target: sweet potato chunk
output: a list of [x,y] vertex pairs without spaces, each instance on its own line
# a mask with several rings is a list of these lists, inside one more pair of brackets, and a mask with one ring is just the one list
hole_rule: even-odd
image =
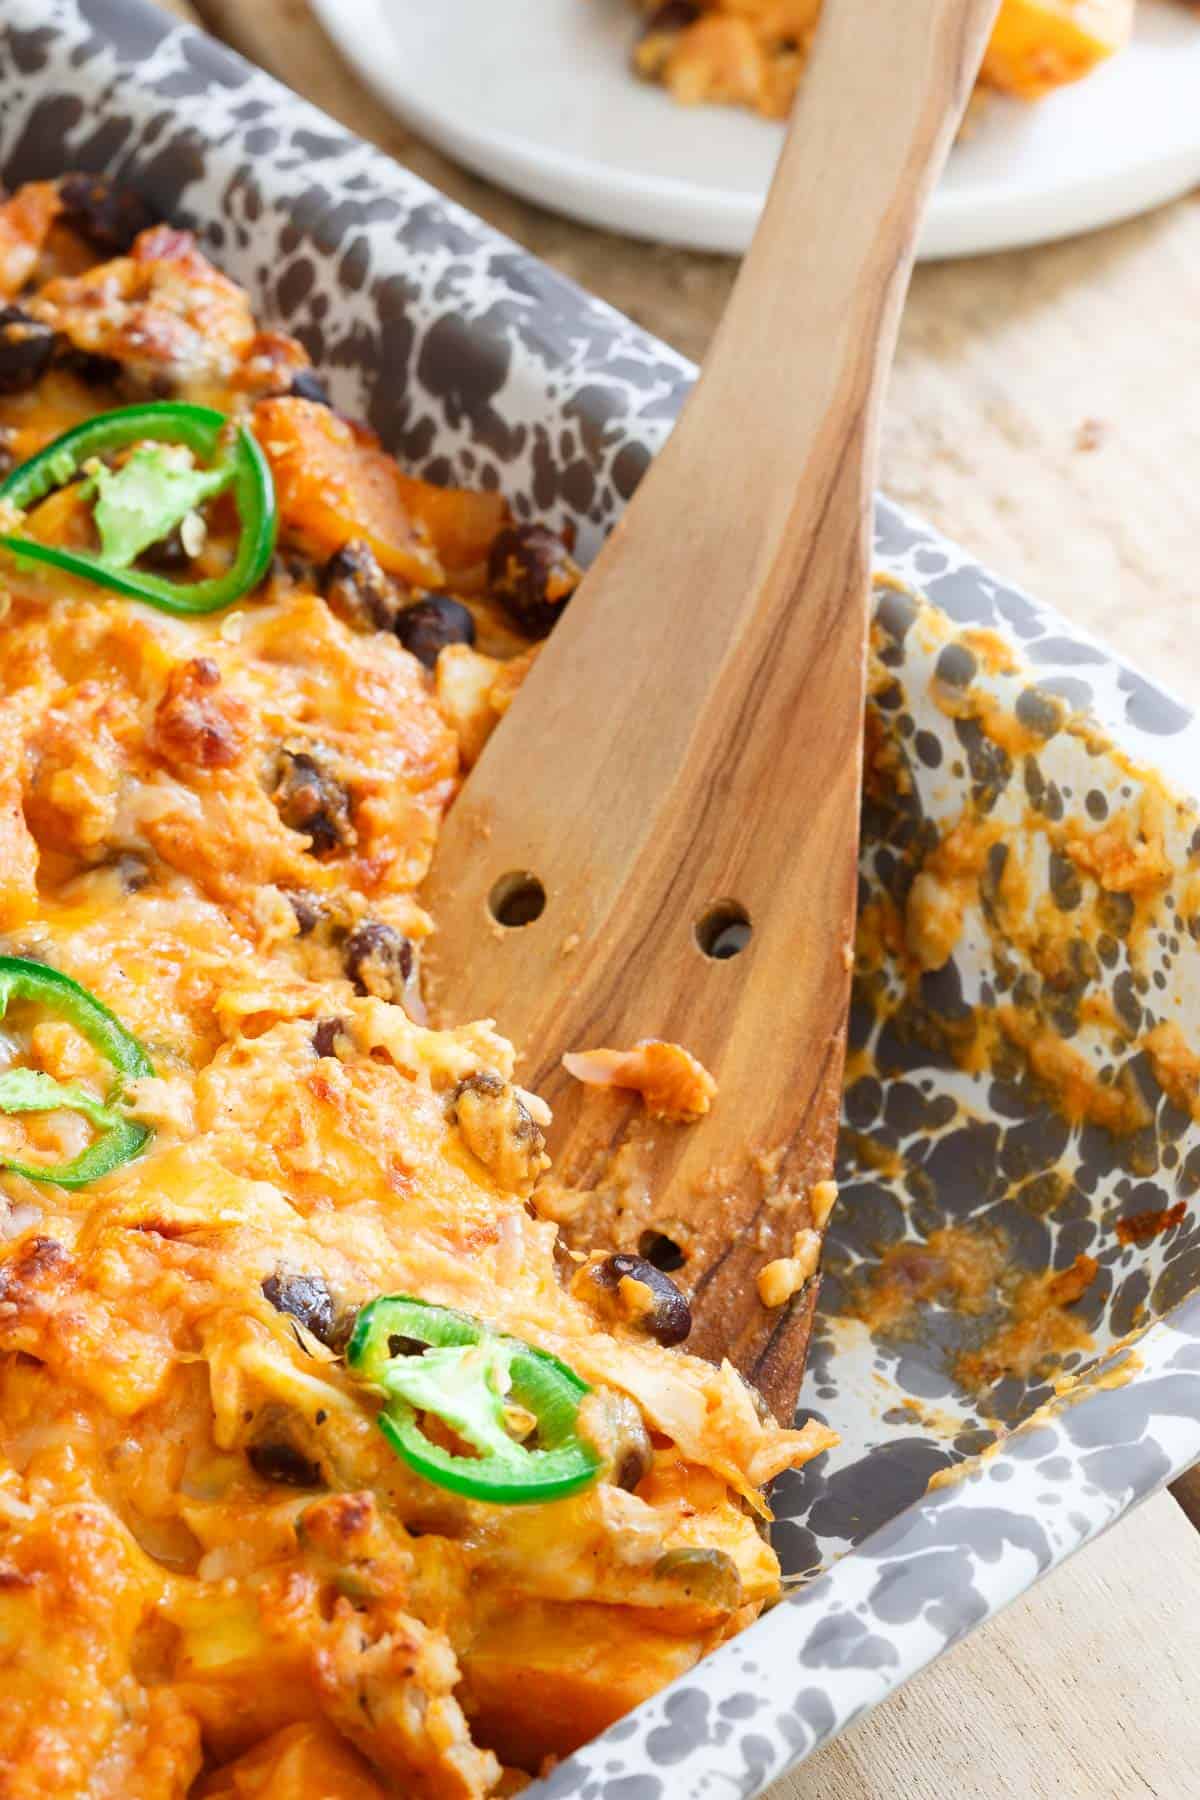
[[482,584],[490,545],[509,519],[508,506],[500,494],[437,486],[396,470],[400,491],[411,514],[426,527],[455,590],[473,592]]
[[982,65],[981,80],[991,86],[1026,99],[1034,99],[1089,74],[1096,65],[1127,44],[1132,29],[1135,0],[1004,0]]
[[201,1800],[326,1800],[333,1794],[340,1800],[383,1800],[384,1791],[355,1751],[324,1723],[302,1723],[287,1728],[260,1742],[254,1749],[212,1775],[199,1789]]
[[414,517],[407,502],[403,479],[391,458],[358,436],[346,421],[316,402],[286,397],[261,401],[254,411],[254,431],[270,463],[275,482],[282,530],[311,554],[324,560],[352,539],[364,540],[385,570],[419,586],[441,587],[445,577],[427,527]]
[[546,1751],[566,1756],[695,1664],[706,1645],[693,1637],[657,1633],[638,1609],[580,1603],[565,1605],[531,1603],[503,1611],[478,1637],[464,1657],[464,1703],[475,1740],[495,1750],[503,1762],[535,1771]]
[[287,397],[265,400],[255,408],[254,430],[273,468],[283,530],[313,555],[325,559],[353,539],[365,541],[385,570],[419,587],[442,588],[451,577],[481,569],[490,543],[508,516],[500,496],[438,487],[402,473],[391,458],[332,411],[314,402]]

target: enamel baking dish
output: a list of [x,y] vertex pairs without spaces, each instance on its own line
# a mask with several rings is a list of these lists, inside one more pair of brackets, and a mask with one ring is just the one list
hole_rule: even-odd
[[[1082,889],[1034,826],[1078,815],[1094,830],[1142,805],[1169,866],[1135,955],[1117,907],[1099,959],[1051,992],[1012,943],[999,960],[985,907],[967,904],[949,961],[922,976],[907,1006],[881,1023],[871,999],[896,989],[899,971],[879,970],[856,1001],[845,1105],[846,1146],[803,1405],[841,1433],[841,1448],[776,1487],[774,1538],[792,1582],[789,1599],[529,1791],[599,1800],[754,1794],[1200,1455],[1200,1130],[1196,1103],[1145,1046],[1169,1022],[1185,1044],[1200,1044],[1200,821],[1182,795],[1200,764],[1200,732],[1185,709],[1055,614],[983,570],[921,523],[880,502],[877,528],[878,608],[873,710],[896,786],[892,804],[867,803],[862,864],[864,906],[888,890],[912,834],[944,831],[968,800],[986,811],[1026,870],[1029,908],[1080,906]],[[430,478],[503,488],[518,513],[575,523],[585,559],[612,524],[678,411],[694,371],[680,358],[224,49],[139,0],[4,0],[0,7],[0,146],[8,185],[77,167],[130,179],[250,291],[264,321],[297,333],[328,377],[336,403],[367,418],[394,452]],[[911,1334],[874,1338],[848,1308],[888,1251],[960,1225],[1000,1231],[1017,1276],[1095,1264],[1052,1386],[1043,1365],[992,1386],[987,1415],[955,1377],[974,1324],[934,1301]],[[1021,982],[1101,1087],[1138,1095],[1134,1138],[1061,1116],[1018,1058],[971,1067],[950,1055],[957,1023],[995,1008]],[[1168,1213],[1160,1231],[1116,1230],[1119,1221]]]

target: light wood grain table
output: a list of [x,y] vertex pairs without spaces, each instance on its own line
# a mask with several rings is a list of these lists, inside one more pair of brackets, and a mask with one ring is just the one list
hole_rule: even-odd
[[[1200,338],[1200,198],[1193,197],[1132,223],[1062,245],[918,269],[907,310],[885,424],[883,485],[1000,571],[1055,603],[1200,706],[1200,554],[1200,410],[1194,394]],[[1157,1496],[772,1790],[771,1800],[1189,1800],[1200,1794],[1200,1534],[1200,1476]],[[465,174],[391,119],[357,83],[299,0],[194,0],[207,27],[554,265],[696,359],[701,358],[732,281],[732,259],[642,245],[556,218]],[[191,16],[188,0],[166,0],[172,10]]]

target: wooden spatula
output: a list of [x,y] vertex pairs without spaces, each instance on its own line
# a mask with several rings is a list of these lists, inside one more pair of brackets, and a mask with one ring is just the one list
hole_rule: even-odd
[[[831,1170],[840,1095],[855,902],[871,508],[879,407],[924,201],[955,135],[996,8],[996,0],[829,0],[762,222],[688,407],[550,639],[448,818],[427,891],[439,928],[427,961],[427,997],[439,1020],[491,1016],[525,1053],[519,1076],[554,1107],[555,1206],[569,1243],[638,1249],[668,1268],[692,1300],[691,1349],[732,1359],[784,1417],[794,1409],[817,1291],[812,1279],[782,1308],[763,1305],[755,1276],[813,1223],[809,1193]],[[585,1088],[562,1069],[563,1051],[674,1039],[717,1076],[719,1097],[700,1123],[664,1124],[629,1095]]]

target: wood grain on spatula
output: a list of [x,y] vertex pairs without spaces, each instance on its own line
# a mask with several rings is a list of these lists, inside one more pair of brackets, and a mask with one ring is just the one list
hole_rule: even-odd
[[[829,0],[765,214],[695,393],[450,812],[427,891],[439,929],[428,954],[428,996],[440,1020],[491,1015],[524,1052],[520,1078],[552,1103],[555,1186],[548,1191],[570,1244],[680,1249],[676,1279],[692,1298],[691,1349],[732,1359],[783,1415],[794,1407],[817,1293],[813,1279],[782,1308],[763,1307],[755,1276],[811,1224],[810,1188],[831,1172],[840,1094],[855,896],[872,494],[877,417],[923,203],[956,130],[995,11],[994,0]],[[717,1076],[719,1097],[701,1122],[667,1126],[626,1098],[582,1087],[562,1070],[561,1053],[650,1037],[681,1042]],[[527,871],[546,893],[541,916],[520,928],[496,925],[488,903]],[[749,919],[749,942],[727,960],[705,955],[699,940],[715,912]]]

